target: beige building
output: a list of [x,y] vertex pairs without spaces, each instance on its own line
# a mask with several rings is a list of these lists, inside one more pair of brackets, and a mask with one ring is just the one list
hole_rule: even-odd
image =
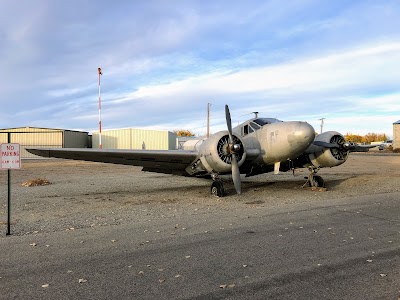
[[394,123],[393,124],[393,149],[399,149],[400,147],[400,120]]
[[[102,145],[102,149],[131,149],[162,150],[173,150],[177,149],[177,137],[175,133],[163,130],[154,130],[130,128],[123,128],[125,129],[104,130],[101,135]],[[92,137],[92,148],[99,148],[99,132],[93,132]]]
[[44,148],[90,148],[88,132],[75,131],[71,130],[46,128],[30,127],[19,127],[17,128],[12,128],[0,129],[0,143],[8,143],[8,133],[10,133],[11,143],[19,143],[21,146],[21,158],[37,158],[37,156],[27,152],[25,148],[33,147]]

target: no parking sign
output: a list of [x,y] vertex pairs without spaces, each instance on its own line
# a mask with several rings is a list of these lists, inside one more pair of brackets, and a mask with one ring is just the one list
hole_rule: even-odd
[[2,144],[1,145],[1,155],[0,153],[1,159],[1,169],[20,169],[21,167],[20,146],[20,144],[14,143],[4,143]]
[[[8,200],[7,204],[8,208],[7,229],[6,235],[10,235],[11,211],[10,207],[11,205],[11,181],[10,177],[11,169],[20,169],[21,167],[20,148],[20,144],[12,143],[3,143],[0,147],[0,156],[1,162],[0,169],[8,169]],[[10,134],[9,132],[8,140],[10,140]]]

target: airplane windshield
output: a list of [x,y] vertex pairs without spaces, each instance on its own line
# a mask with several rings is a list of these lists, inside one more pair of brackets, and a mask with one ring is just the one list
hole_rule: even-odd
[[283,122],[284,121],[279,120],[275,118],[257,118],[259,119],[254,119],[253,122],[254,122],[261,126],[268,124]]

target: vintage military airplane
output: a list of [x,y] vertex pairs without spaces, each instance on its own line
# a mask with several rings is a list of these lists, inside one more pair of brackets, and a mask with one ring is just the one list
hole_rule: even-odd
[[215,133],[207,139],[191,141],[191,147],[187,146],[182,150],[121,150],[99,149],[55,148],[27,148],[28,152],[40,156],[129,165],[142,166],[144,171],[179,175],[204,177],[208,176],[212,177],[211,193],[217,196],[225,196],[223,183],[219,175],[232,174],[233,183],[237,193],[241,193],[241,175],[245,173],[246,177],[269,172],[289,171],[298,168],[308,168],[310,172],[306,185],[320,187],[325,185],[322,178],[316,174],[320,168],[337,166],[345,162],[350,152],[367,151],[372,146],[361,146],[346,142],[344,138],[340,133],[333,131],[325,132],[316,136],[314,129],[311,125],[305,122],[297,121],[284,122],[274,118],[253,118],[232,129],[230,112],[226,104],[225,111],[228,130]]

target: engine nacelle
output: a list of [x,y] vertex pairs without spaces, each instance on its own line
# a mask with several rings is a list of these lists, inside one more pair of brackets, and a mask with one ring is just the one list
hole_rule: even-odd
[[[232,160],[231,155],[229,152],[229,135],[228,131],[221,131],[212,135],[199,146],[199,150],[200,160],[205,169],[210,173],[212,172],[221,173],[229,173],[232,169],[231,164]],[[233,135],[234,143],[235,145],[239,145],[240,149],[236,151],[236,156],[238,163],[239,167],[242,165],[246,158],[246,153],[243,141],[239,136]]]
[[328,167],[332,167],[337,166],[343,164],[347,160],[348,156],[348,151],[341,146],[345,143],[344,137],[339,133],[335,131],[330,131],[322,133],[315,137],[315,141],[320,141],[333,144],[338,144],[340,148],[327,148],[319,146],[312,145],[308,148],[306,152],[308,155],[309,160],[313,166],[319,168]]

